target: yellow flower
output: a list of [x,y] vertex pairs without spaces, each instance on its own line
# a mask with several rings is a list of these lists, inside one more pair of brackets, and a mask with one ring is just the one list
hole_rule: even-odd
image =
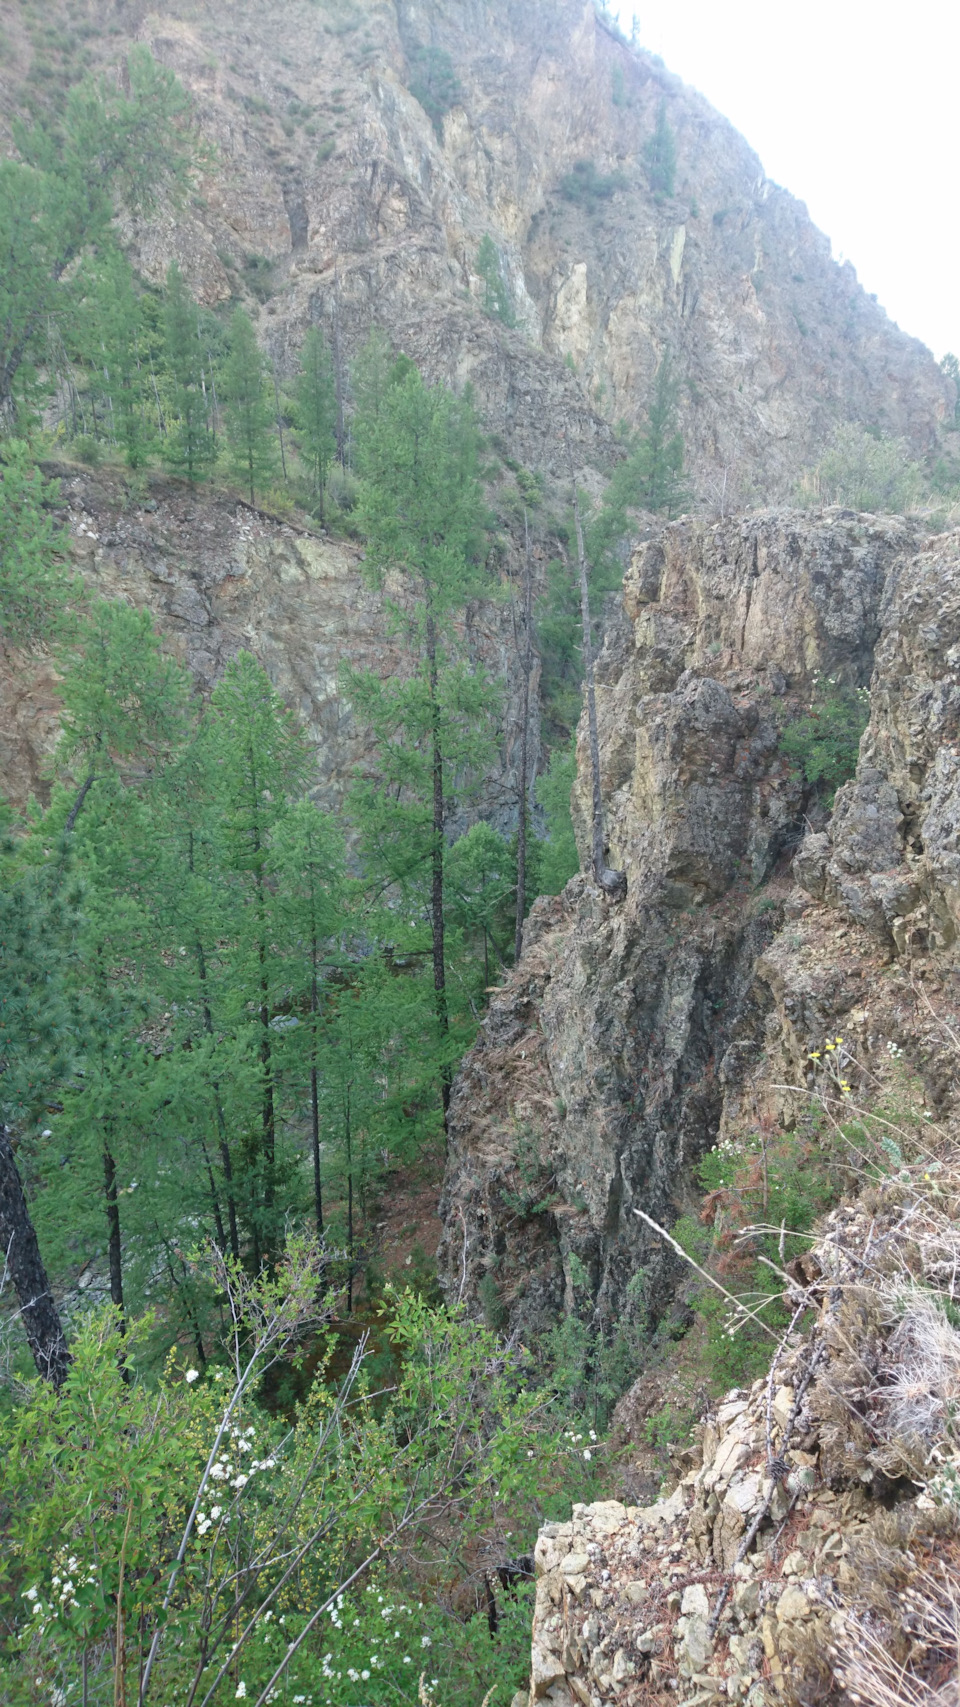
[[838,1036],[835,1040],[836,1045],[838,1046],[842,1045],[844,1041],[842,1037]]
[[836,1045],[832,1042],[828,1041],[825,1046],[827,1052],[834,1052]]
[[808,1058],[813,1061],[819,1060],[821,1057],[821,1051],[814,1051],[809,1054]]

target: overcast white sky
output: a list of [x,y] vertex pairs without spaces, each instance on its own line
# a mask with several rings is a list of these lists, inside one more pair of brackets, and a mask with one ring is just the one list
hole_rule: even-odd
[[861,280],[903,329],[927,342],[939,359],[950,348],[960,355],[960,209],[957,190],[960,159],[960,5],[957,0],[913,0],[906,6],[884,0],[610,0],[627,35],[636,13],[641,45],[661,54],[668,67],[700,91],[741,131],[760,156],[767,174],[805,202],[813,219],[832,240],[834,255],[852,261]]

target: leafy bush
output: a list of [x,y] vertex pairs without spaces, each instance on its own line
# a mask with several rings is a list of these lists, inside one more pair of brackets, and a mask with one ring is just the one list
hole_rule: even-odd
[[911,459],[906,441],[888,439],[857,424],[843,422],[835,428],[829,445],[814,468],[801,479],[798,497],[802,503],[840,504],[852,509],[877,513],[904,513],[923,501],[926,481],[920,465]]
[[630,180],[619,169],[609,174],[600,174],[593,161],[584,159],[576,162],[571,173],[565,175],[560,181],[559,192],[567,200],[585,208],[588,213],[593,213],[601,202],[608,199],[617,191],[627,188]]
[[855,774],[860,740],[869,718],[869,691],[864,688],[852,688],[828,681],[816,694],[808,714],[787,724],[781,734],[780,745],[782,751],[795,761],[809,784],[817,786],[825,798],[831,802],[838,787]]
[[[363,1348],[345,1376],[332,1330],[306,1343],[319,1375],[290,1420],[270,1412],[256,1398],[265,1370],[293,1352],[316,1310],[317,1256],[303,1250],[274,1281],[251,1282],[221,1263],[217,1277],[236,1327],[226,1362],[183,1370],[172,1357],[157,1387],[132,1374],[145,1327],[131,1323],[125,1340],[111,1311],[90,1316],[72,1341],[73,1366],[61,1394],[38,1380],[6,1413],[0,1467],[0,1587],[5,1603],[0,1694],[12,1707],[54,1698],[83,1670],[89,1707],[124,1699],[124,1685],[151,1668],[157,1699],[209,1698],[218,1706],[277,1687],[354,1707],[376,1700],[413,1699],[421,1671],[474,1707],[492,1683],[511,1694],[528,1668],[529,1608],[523,1596],[501,1601],[502,1630],[493,1644],[486,1622],[445,1611],[467,1586],[460,1560],[439,1568],[430,1525],[453,1520],[467,1550],[499,1506],[512,1528],[501,1538],[506,1557],[530,1546],[543,1510],[542,1493],[582,1492],[583,1456],[560,1432],[561,1417],[548,1427],[549,1395],[527,1392],[528,1354],[506,1353],[489,1332],[407,1294],[389,1299],[394,1366],[388,1384],[366,1378]],[[383,1536],[389,1536],[389,1577],[379,1563]]]
[[716,1390],[747,1382],[768,1367],[772,1331],[785,1327],[789,1318],[782,1300],[783,1282],[776,1270],[807,1247],[806,1235],[816,1219],[839,1197],[846,1179],[837,1154],[814,1118],[792,1132],[752,1133],[738,1140],[723,1139],[704,1158],[697,1173],[706,1197],[698,1220],[687,1215],[674,1224],[674,1236],[687,1252],[739,1302],[739,1308],[713,1287],[704,1286],[696,1294],[695,1307],[704,1325],[706,1375]]
[[254,296],[262,303],[267,301],[274,294],[273,271],[273,263],[268,257],[258,254],[249,254],[245,259],[243,264],[246,283]]

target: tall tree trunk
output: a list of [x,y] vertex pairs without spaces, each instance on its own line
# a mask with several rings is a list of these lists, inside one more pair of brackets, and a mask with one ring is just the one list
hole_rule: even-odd
[[337,453],[341,468],[345,468],[344,400],[340,332],[339,293],[339,274],[335,264],[333,323],[333,353],[337,420],[336,431]]
[[0,1124],[0,1256],[3,1262],[3,1273],[12,1279],[29,1346],[39,1374],[59,1390],[67,1376],[71,1362],[58,1310],[51,1294],[35,1231],[29,1213],[8,1129]]
[[[111,1300],[117,1312],[118,1325],[121,1336],[125,1336],[126,1328],[122,1278],[122,1246],[116,1175],[116,1166],[105,1128],[104,1132],[103,1153],[105,1207],[108,1230],[108,1264],[109,1268]],[[126,1384],[132,1380],[125,1356],[122,1351],[118,1359],[121,1376]]]
[[[431,906],[432,952],[436,1014],[441,1047],[445,1049],[449,1028],[445,972],[444,867],[444,781],[441,727],[441,711],[438,694],[437,638],[435,620],[431,613],[426,623],[432,734],[432,857]],[[444,1129],[446,1133],[450,1098],[451,1080],[450,1064],[445,1060],[441,1064],[441,1094]]]
[[104,1186],[108,1239],[108,1252],[111,1300],[118,1312],[121,1333],[125,1333],[124,1303],[122,1277],[122,1247],[116,1175],[116,1164],[105,1130],[103,1145]]
[[515,942],[514,947],[515,963],[519,962],[522,951],[526,888],[526,865],[528,822],[528,753],[530,682],[532,667],[532,580],[530,559],[528,515],[524,509],[525,539],[524,570],[524,623],[523,682],[521,716],[520,771],[518,794],[518,825]]
[[348,1209],[347,1218],[348,1264],[347,1294],[348,1316],[352,1311],[354,1267],[353,1184],[352,1132],[351,1111],[351,1085],[347,1084],[345,1095],[345,1142],[347,1165]]
[[[218,1146],[226,1184],[231,1254],[235,1261],[239,1260],[239,1244],[236,1205],[232,1189],[232,1165],[221,1095],[218,1080],[213,1080],[215,1112],[218,1132]],[[199,935],[195,939],[195,954],[201,991],[204,1030],[210,1038],[215,1034],[207,992],[207,972],[203,945]],[[215,1191],[212,1173],[209,1174],[217,1229],[223,1249],[223,1229],[219,1203]],[[193,830],[188,831],[188,867],[192,874],[194,870]]]
[[281,456],[282,470],[284,481],[288,479],[285,455],[283,428],[280,406],[279,392],[275,359],[271,361],[273,383],[275,399],[276,418]]
[[311,1017],[311,1055],[310,1076],[311,1098],[311,1127],[314,1185],[316,1230],[318,1239],[322,1238],[324,1230],[320,1157],[318,1079],[317,1058],[317,1031],[319,1007],[318,982],[316,973],[317,941],[315,935],[312,940]]

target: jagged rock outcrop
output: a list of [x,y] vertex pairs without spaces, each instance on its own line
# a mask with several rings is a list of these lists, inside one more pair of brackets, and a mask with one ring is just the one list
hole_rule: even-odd
[[[613,908],[581,877],[558,900],[536,904],[523,960],[498,994],[456,1085],[451,1113],[444,1260],[449,1285],[476,1299],[495,1285],[502,1306],[529,1331],[573,1307],[609,1324],[621,1310],[630,1277],[644,1271],[644,1306],[656,1317],[671,1306],[673,1262],[632,1211],[669,1220],[685,1202],[689,1169],[728,1126],[767,1113],[790,1119],[790,1098],[769,1084],[804,1084],[805,1053],[857,1003],[864,980],[894,949],[891,931],[916,932],[922,921],[895,908],[949,909],[947,900],[921,902],[896,784],[919,803],[932,759],[926,705],[937,706],[936,753],[949,735],[952,628],[945,613],[935,629],[924,605],[958,553],[955,535],[931,544],[903,520],[830,512],[766,512],[720,526],[681,521],[637,551],[598,666],[597,699],[609,859],[627,875],[627,901]],[[864,687],[877,656],[876,720],[886,696],[896,695],[897,729],[871,723],[858,780],[841,791],[830,834],[818,822],[799,853],[798,870],[816,887],[845,885],[849,956],[823,942],[839,921],[827,901],[828,924],[794,888],[789,863],[817,806],[777,744],[781,726],[807,707],[820,677]],[[585,848],[589,757],[583,734],[573,806]],[[896,924],[878,941],[883,901]],[[884,783],[878,763],[895,764],[896,782]],[[945,781],[934,814],[939,823],[950,785]],[[873,936],[848,908],[866,909]]]
[[[483,420],[524,464],[566,476],[565,431],[580,464],[608,465],[615,422],[643,422],[659,358],[669,349],[682,382],[681,423],[697,490],[732,505],[785,496],[839,419],[863,422],[929,450],[954,392],[924,347],[895,328],[791,195],[766,179],[756,154],[726,121],[650,54],[631,48],[589,0],[345,0],[284,0],[282,7],[234,0],[90,2],[82,39],[61,0],[49,0],[39,34],[26,6],[6,8],[0,125],[6,126],[32,65],[35,83],[50,87],[60,53],[64,75],[87,63],[111,65],[138,39],[175,70],[191,94],[197,128],[215,152],[194,197],[126,234],[144,275],[158,283],[173,257],[204,301],[222,305],[239,293],[259,311],[261,336],[282,372],[290,372],[308,325],[323,324],[346,366],[372,325],[379,325],[433,378],[473,385]],[[677,142],[675,194],[652,191],[644,154],[662,102]],[[486,287],[476,263],[485,233],[495,241],[517,326],[512,329],[481,311]],[[571,189],[578,161],[592,168]]]
[[545,1524],[537,1541],[530,1707],[643,1707],[668,1700],[703,1707],[734,1699],[753,1707],[907,1706],[947,1707],[956,1694],[957,1595],[960,1584],[960,1510],[953,1495],[956,1453],[950,1417],[960,1375],[960,1337],[941,1310],[957,1245],[954,1211],[959,1146],[941,1134],[938,1185],[931,1194],[926,1161],[875,1188],[870,1204],[836,1209],[804,1264],[804,1279],[787,1280],[790,1302],[814,1317],[807,1336],[773,1346],[770,1373],[747,1390],[732,1390],[702,1418],[683,1473],[669,1494],[642,1508],[611,1501],[574,1506],[570,1522]]

